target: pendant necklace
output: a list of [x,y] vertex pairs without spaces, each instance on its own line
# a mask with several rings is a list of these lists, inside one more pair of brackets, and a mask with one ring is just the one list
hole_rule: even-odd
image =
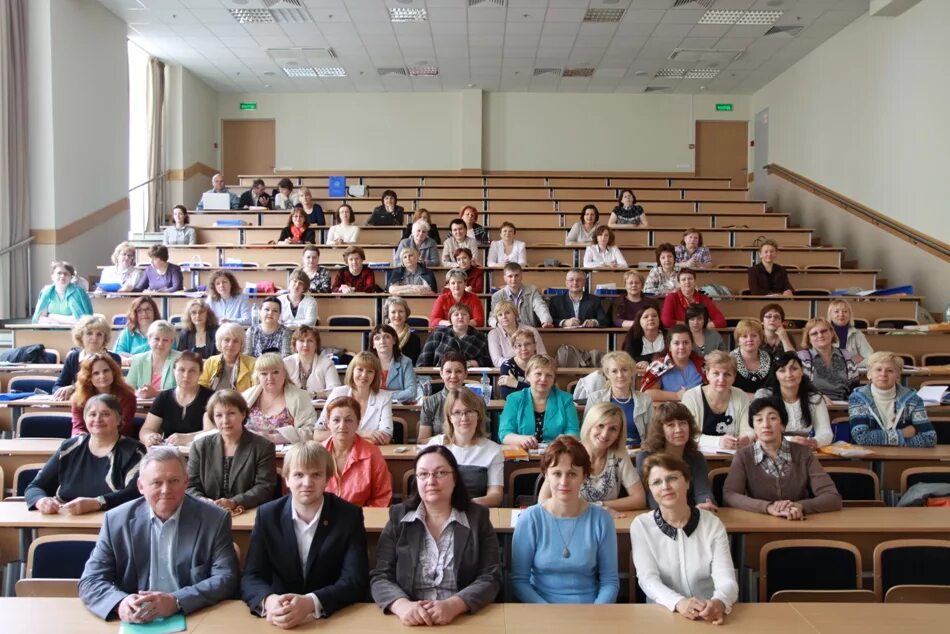
[[557,529],[563,545],[562,556],[564,558],[568,558],[572,555],[569,546],[572,542],[578,523],[578,519],[574,518],[573,526],[570,534],[570,538],[566,541],[564,538],[563,532],[561,531],[560,522],[557,523]]

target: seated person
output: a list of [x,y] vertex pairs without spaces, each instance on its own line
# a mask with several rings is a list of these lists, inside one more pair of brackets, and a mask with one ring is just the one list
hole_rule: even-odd
[[150,263],[140,276],[134,288],[134,292],[149,292],[176,293],[183,290],[183,278],[181,269],[178,265],[168,262],[169,256],[167,247],[163,245],[152,245],[148,251]]
[[605,354],[601,360],[601,368],[607,382],[606,387],[589,394],[585,408],[585,420],[587,410],[597,403],[605,402],[612,403],[620,408],[622,415],[621,433],[624,440],[623,446],[639,447],[650,423],[653,409],[652,400],[648,394],[639,393],[635,390],[636,368],[634,361],[628,354],[622,351],[615,351]]
[[242,395],[248,406],[247,419],[247,429],[277,444],[293,443],[310,437],[317,418],[309,393],[299,388],[290,381],[280,355],[269,351],[257,358],[254,365],[253,377],[254,385],[244,391]]
[[725,343],[717,330],[708,328],[709,316],[706,307],[701,304],[692,304],[687,308],[685,324],[689,327],[692,338],[694,351],[701,356],[705,357],[708,353],[718,350],[725,351]]
[[[579,439],[590,457],[590,472],[581,485],[579,496],[588,503],[606,508],[613,516],[618,516],[621,512],[645,508],[646,504],[643,486],[624,443],[624,416],[619,406],[612,403],[602,401],[587,407]],[[544,503],[553,496],[551,484],[545,479],[539,492],[539,502]],[[626,495],[621,497],[621,486]]]
[[[656,408],[652,421],[640,450],[636,455],[636,465],[641,481],[645,482],[644,466],[646,459],[653,455],[664,454],[684,462],[690,471],[687,496],[690,505],[714,511],[718,507],[708,477],[708,464],[696,441],[700,434],[694,418],[689,409],[681,403],[669,402],[661,404]],[[645,486],[646,501],[650,509],[656,510],[660,506],[648,486]]]
[[677,289],[677,275],[680,269],[675,260],[675,247],[669,243],[662,243],[655,248],[656,264],[649,272],[644,285],[644,292],[658,298],[663,298]]
[[874,351],[863,332],[855,327],[852,308],[847,300],[842,298],[834,298],[829,303],[827,311],[827,319],[832,326],[838,338],[838,346],[851,352],[854,363],[861,365]]
[[365,254],[362,248],[355,246],[349,246],[342,254],[346,267],[339,269],[334,278],[331,287],[331,292],[345,294],[357,292],[362,293],[376,293],[382,291],[376,283],[374,271],[368,267],[364,266]]
[[600,213],[596,206],[592,204],[587,204],[582,209],[579,221],[575,223],[567,233],[565,241],[565,245],[589,245],[594,242],[594,229],[599,226]]
[[387,325],[378,325],[370,332],[370,352],[376,355],[380,362],[381,375],[385,383],[385,389],[389,391],[394,402],[405,403],[415,402],[417,393],[417,379],[412,361],[407,357],[401,354],[398,344],[398,337],[393,329]]
[[253,325],[248,329],[245,342],[244,353],[257,358],[266,352],[277,352],[281,358],[291,355],[290,341],[292,333],[291,329],[279,322],[283,307],[278,297],[271,296],[266,298],[261,302],[260,311],[260,323]]
[[356,218],[352,208],[349,204],[343,203],[338,208],[336,215],[336,223],[328,229],[326,237],[326,245],[355,244],[359,242],[360,230],[356,223]]
[[437,245],[441,245],[441,239],[439,230],[435,223],[431,218],[428,210],[424,208],[417,208],[408,223],[403,229],[401,239],[409,238],[412,235],[413,225],[417,220],[423,220],[429,224],[428,236],[435,241]]
[[915,390],[899,384],[903,368],[903,358],[888,352],[874,352],[868,359],[867,376],[871,384],[859,388],[852,392],[849,398],[849,414],[851,435],[854,442],[863,445],[882,445],[920,447],[932,447],[937,443],[936,433],[929,419],[923,402]]
[[422,403],[421,407],[417,440],[420,444],[426,442],[432,437],[443,433],[444,413],[444,405],[449,393],[462,387],[467,379],[467,367],[465,357],[456,351],[449,350],[442,355],[440,367],[440,374],[443,384],[443,389],[436,393],[428,396]]
[[498,435],[504,445],[517,446],[526,449],[536,449],[541,442],[550,443],[560,435],[567,434],[576,437],[580,431],[577,413],[570,394],[562,391],[556,386],[557,362],[548,355],[536,355],[528,361],[526,372],[529,388],[511,394],[506,401],[501,414]]
[[629,329],[634,325],[638,312],[648,305],[653,305],[659,309],[659,305],[655,299],[644,295],[644,279],[637,270],[626,270],[624,274],[625,294],[615,299],[612,306],[612,318],[614,327]]
[[398,201],[396,193],[390,189],[386,189],[381,196],[381,204],[374,209],[370,217],[367,221],[367,226],[402,226],[404,222],[404,207],[397,205]]
[[545,354],[546,349],[539,333],[535,328],[520,323],[517,308],[514,303],[507,300],[502,300],[493,305],[493,316],[497,325],[488,334],[489,351],[493,365],[499,367],[504,364],[505,360],[510,359],[517,353],[514,343],[514,337],[517,332],[523,330],[531,334],[535,352]]
[[691,482],[691,469],[682,459],[666,454],[655,454],[644,461],[644,478],[659,506],[654,512],[638,515],[631,525],[630,536],[637,579],[649,602],[656,603],[691,620],[700,620],[716,625],[721,624],[738,598],[739,589],[733,564],[728,536],[722,522],[709,510],[697,508],[690,500],[688,493]]
[[472,502],[491,507],[499,506],[503,500],[504,462],[501,446],[490,440],[490,434],[483,400],[469,389],[463,387],[449,391],[445,401],[442,433],[428,439],[428,445],[444,445],[453,455],[458,462],[459,475],[468,495],[472,496]]
[[830,422],[830,415],[824,399],[804,373],[802,362],[794,352],[782,352],[772,360],[772,372],[767,379],[764,387],[756,391],[754,398],[771,398],[782,401],[788,415],[789,422],[786,428],[786,437],[791,441],[807,445],[813,450],[831,444],[833,440],[833,433]]
[[288,275],[288,292],[279,294],[277,298],[281,307],[280,322],[284,327],[293,328],[304,326],[315,326],[318,321],[317,304],[316,299],[306,294],[311,280],[301,269],[295,269]]
[[112,266],[107,266],[102,269],[98,286],[97,293],[104,292],[104,286],[118,285],[112,292],[131,292],[134,287],[140,272],[136,265],[136,248],[131,242],[123,241],[116,246],[111,256]]
[[754,443],[737,450],[724,485],[724,501],[727,506],[793,520],[803,520],[807,514],[839,510],[842,506],[842,499],[833,482],[819,462],[814,452],[807,447],[784,439],[784,429],[788,421],[785,408],[781,403],[766,399],[756,399],[748,406],[755,438]]
[[148,338],[146,334],[152,322],[161,318],[157,303],[150,297],[145,296],[134,298],[126,315],[127,320],[124,328],[120,331],[113,351],[121,356],[123,365],[130,363],[132,356],[149,350]]
[[242,193],[239,199],[239,209],[249,209],[257,206],[259,197],[265,190],[266,185],[263,179],[254,179],[250,189]]
[[565,603],[610,604],[615,602],[619,588],[617,549],[617,531],[610,513],[605,509],[587,502],[580,494],[582,485],[592,472],[590,459],[582,444],[575,438],[564,436],[553,439],[543,455],[540,466],[553,493],[552,497],[521,512],[513,536],[511,558],[511,582],[516,599],[525,603]]
[[315,246],[311,245],[306,245],[303,250],[301,269],[310,277],[309,293],[327,294],[331,292],[331,280],[329,271],[319,265],[320,253],[319,249]]
[[312,191],[307,187],[300,187],[298,190],[298,202],[294,208],[302,208],[307,215],[308,225],[325,226],[326,223],[324,211],[320,204],[313,200]]
[[355,355],[347,368],[343,385],[332,389],[327,398],[327,406],[323,408],[316,423],[314,438],[320,442],[332,436],[333,430],[328,426],[329,404],[340,398],[353,398],[359,405],[360,416],[355,432],[369,443],[379,445],[391,443],[393,434],[392,401],[391,393],[381,387],[383,375],[379,357],[370,352],[360,352]]
[[[524,389],[529,386],[526,375],[528,361],[537,354],[546,354],[543,351],[539,353],[537,349],[536,338],[537,331],[533,329],[522,328],[517,330],[511,338],[511,346],[514,350],[514,355],[502,361],[497,382],[498,389],[502,399],[506,399],[513,393]],[[498,305],[502,307],[509,302],[503,302]]]
[[549,307],[552,322],[562,328],[604,328],[609,327],[610,323],[600,298],[593,296],[585,290],[586,274],[581,269],[573,268],[566,275],[567,294],[552,296]]
[[583,268],[627,268],[628,265],[621,251],[615,244],[615,237],[612,229],[604,224],[594,229],[594,243],[586,248],[583,259]]
[[768,303],[760,309],[760,320],[763,325],[764,337],[762,348],[774,356],[783,351],[788,352],[796,352],[797,349],[785,327],[785,311],[779,303]]
[[243,291],[235,276],[231,271],[223,270],[217,270],[212,275],[208,284],[208,303],[215,315],[219,323],[234,322],[246,328],[251,325],[251,310],[248,296]]
[[181,326],[176,347],[180,352],[189,351],[197,353],[203,360],[218,354],[215,339],[219,323],[217,317],[207,302],[201,298],[193,298],[186,304],[182,316]]
[[675,253],[676,261],[682,268],[699,269],[709,268],[712,264],[711,254],[709,248],[703,245],[703,240],[702,233],[697,229],[693,228],[689,228],[684,231],[680,245],[676,246]]
[[[239,196],[226,187],[224,177],[219,173],[212,176],[212,188],[203,193],[225,193],[229,195],[230,209],[235,210],[240,209],[240,200]],[[204,201],[202,196],[199,200],[196,206],[196,210],[204,210]]]
[[471,310],[466,304],[456,303],[449,310],[448,315],[452,325],[441,327],[430,333],[417,362],[417,367],[437,366],[441,364],[442,355],[449,350],[455,350],[460,352],[466,357],[468,367],[491,367],[491,360],[486,336],[471,325]]
[[316,236],[315,229],[309,226],[309,222],[307,218],[307,214],[300,206],[292,210],[289,216],[287,224],[281,231],[278,238],[277,244],[291,245],[308,244],[315,244],[316,240]]
[[175,386],[159,393],[155,398],[139,434],[139,438],[146,448],[164,443],[179,446],[187,446],[194,440],[198,433],[211,427],[206,425],[204,417],[208,402],[214,392],[208,388],[199,384],[203,361],[197,353],[188,351],[180,353],[173,363]]
[[794,291],[785,268],[775,262],[778,252],[778,245],[773,239],[762,240],[759,252],[759,262],[748,269],[748,283],[750,294],[755,295],[779,295],[792,296]]
[[383,313],[386,323],[392,327],[397,334],[399,346],[401,353],[409,357],[415,364],[421,353],[421,342],[418,333],[410,327],[407,320],[411,314],[411,310],[406,300],[398,296],[390,296],[383,304]]
[[283,359],[283,363],[289,380],[299,388],[306,391],[314,398],[326,398],[331,389],[340,385],[339,375],[332,359],[322,352],[320,333],[317,329],[309,326],[300,326],[294,330],[291,340],[295,353]]
[[648,226],[647,219],[642,206],[636,204],[637,200],[631,189],[623,189],[617,206],[613,209],[608,222],[608,226],[613,227],[624,225],[646,228]]
[[378,447],[358,433],[361,417],[361,406],[358,400],[350,396],[342,396],[327,402],[323,414],[329,434],[323,444],[333,457],[334,475],[328,482],[326,490],[357,506],[380,507],[384,508],[390,505],[392,497],[392,481],[386,462]]
[[714,452],[720,449],[734,450],[749,444],[752,439],[752,431],[748,421],[748,408],[749,400],[747,394],[734,386],[736,371],[736,363],[734,357],[725,352],[715,351],[706,356],[705,369],[707,384],[690,388],[683,393],[681,399],[683,405],[689,410],[701,433],[698,439],[700,450]]
[[297,204],[298,200],[297,194],[294,190],[294,185],[292,180],[285,177],[278,182],[277,193],[274,198],[273,208],[276,210],[290,210]]
[[697,288],[695,272],[690,269],[682,268],[676,273],[679,288],[665,297],[662,309],[662,320],[665,327],[670,328],[676,324],[681,324],[685,322],[685,311],[691,304],[701,304],[705,306],[713,325],[717,328],[726,328],[726,322],[724,316],[707,295]]
[[412,234],[399,242],[396,248],[394,262],[398,264],[402,260],[401,255],[404,249],[411,248],[416,250],[420,261],[427,266],[437,266],[439,262],[438,244],[428,235],[429,231],[429,226],[427,222],[418,219],[413,225]]
[[410,246],[401,248],[399,257],[401,258],[402,266],[392,269],[387,276],[386,289],[389,293],[398,295],[407,294],[431,294],[437,291],[438,287],[434,273],[419,261],[419,251],[414,247]]
[[139,496],[137,481],[140,460],[146,452],[136,440],[119,434],[123,423],[123,413],[120,401],[110,394],[98,394],[86,400],[83,415],[87,432],[63,441],[26,489],[24,494],[28,510],[36,509],[45,514],[65,513],[76,515],[114,508]]
[[677,324],[668,330],[668,341],[665,347],[670,351],[665,355],[657,354],[647,368],[642,380],[640,390],[650,395],[654,402],[680,401],[688,389],[701,385],[705,379],[703,368],[704,360],[692,350],[692,338],[688,327],[683,324]]
[[837,336],[832,327],[824,318],[818,317],[808,321],[803,329],[801,349],[797,354],[801,360],[806,374],[821,394],[833,400],[847,400],[852,390],[858,386],[858,370],[850,352],[837,346]]
[[659,307],[654,304],[647,304],[635,316],[633,324],[628,331],[624,339],[623,350],[633,358],[637,364],[639,369],[646,369],[653,357],[666,350],[666,341],[668,334],[661,321]]
[[[554,323],[544,298],[534,285],[523,284],[523,271],[521,266],[514,262],[509,262],[504,268],[505,286],[494,293],[491,299],[491,311],[492,315],[498,302],[504,299],[513,302],[518,308],[520,322],[535,327],[552,327]],[[496,326],[493,316],[489,321],[489,326]]]
[[460,209],[459,218],[465,221],[467,230],[467,235],[477,241],[479,245],[488,246],[491,241],[488,230],[477,222],[479,213],[477,209],[469,204]]
[[389,520],[379,538],[376,567],[371,574],[371,588],[373,599],[382,610],[397,615],[403,625],[446,625],[462,614],[471,613],[494,601],[503,583],[498,538],[490,522],[488,509],[472,502],[462,480],[455,457],[447,448],[435,444],[420,451],[415,460],[415,476],[420,485],[408,500],[391,508]]
[[737,372],[735,382],[735,386],[748,394],[752,394],[764,385],[765,381],[771,373],[772,361],[772,355],[761,346],[764,341],[764,330],[761,323],[753,319],[744,319],[739,321],[733,332],[733,338],[737,345],[735,349],[730,353],[737,363]]
[[276,485],[276,463],[275,446],[267,438],[244,429],[248,419],[248,407],[243,397],[234,390],[222,390],[214,393],[208,404],[208,415],[218,432],[204,435],[193,442],[189,451],[187,493],[191,496],[230,511],[253,508],[273,499]]
[[468,236],[468,229],[464,220],[460,218],[455,218],[450,223],[450,235],[444,240],[441,260],[444,266],[454,266],[456,262],[456,251],[463,248],[468,250],[472,254],[471,259],[476,263],[480,261],[479,248],[479,242],[473,237]]
[[[79,597],[91,612],[104,620],[115,614],[123,622],[141,624],[182,612],[188,614],[233,597],[239,587],[239,567],[232,539],[230,513],[213,505],[202,503],[186,495],[187,478],[184,458],[175,447],[153,447],[141,461],[138,488],[144,497],[109,511],[105,515],[97,544],[87,562],[78,586]],[[149,554],[158,552],[172,553],[171,560],[156,559]]]
[[84,413],[88,400],[96,395],[110,394],[118,399],[122,413],[121,433],[125,436],[132,436],[134,432],[134,420],[137,404],[135,392],[125,381],[121,368],[109,353],[99,352],[89,356],[81,363],[76,382],[76,388],[70,400],[72,424],[71,436],[88,433],[85,423]]
[[450,309],[457,304],[463,304],[469,309],[472,325],[478,327],[486,324],[482,299],[475,294],[466,290],[467,276],[460,269],[452,269],[447,273],[445,287],[433,303],[429,318],[429,324],[432,328],[451,325],[449,314]]
[[174,206],[172,210],[172,216],[173,224],[165,228],[163,232],[163,244],[167,246],[184,245],[192,245],[196,244],[196,232],[194,228],[189,225],[189,215],[185,206],[180,204]]
[[491,267],[501,267],[510,262],[515,262],[527,267],[526,247],[523,241],[515,240],[516,229],[513,223],[505,221],[500,226],[500,240],[491,242],[487,257],[486,266]]
[[454,266],[466,273],[467,277],[465,291],[478,295],[484,292],[485,275],[483,270],[474,262],[472,250],[462,247],[455,250],[454,255]]
[[76,283],[76,274],[75,269],[70,263],[62,261],[53,261],[50,268],[52,283],[44,287],[40,292],[32,319],[33,323],[74,324],[83,317],[93,315],[93,308],[87,292]]
[[[253,614],[282,629],[289,629],[311,620],[328,617],[346,606],[362,601],[368,588],[368,566],[365,528],[362,510],[325,490],[335,471],[332,456],[318,443],[311,440],[292,445],[283,459],[282,474],[290,494],[260,506],[257,511],[241,583],[241,595]],[[287,526],[292,526],[295,541],[288,542]]]
[[241,326],[235,323],[221,324],[216,333],[216,346],[221,353],[205,359],[199,383],[203,386],[207,387],[214,391],[221,389],[231,389],[239,391],[243,391],[251,387],[255,358],[241,353],[245,346],[245,331]]
[[117,364],[121,363],[121,359],[118,354],[108,352],[107,348],[111,335],[111,328],[103,317],[95,315],[89,315],[80,319],[72,329],[72,338],[77,347],[72,349],[66,356],[59,376],[53,386],[53,398],[57,400],[69,400],[75,390],[75,383],[81,363],[91,355],[102,352],[110,355]]
[[136,391],[137,398],[155,398],[159,392],[176,387],[173,366],[180,353],[172,348],[176,333],[173,326],[165,320],[157,320],[150,325],[147,333],[150,350],[133,356],[129,371],[126,380]]

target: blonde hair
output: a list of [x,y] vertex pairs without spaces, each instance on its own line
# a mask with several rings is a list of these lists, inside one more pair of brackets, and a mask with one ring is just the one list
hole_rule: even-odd
[[519,316],[517,307],[511,300],[503,299],[498,301],[492,310],[492,315],[497,318],[503,311],[510,310],[514,314],[517,320],[518,316]]
[[[633,358],[626,351],[613,351],[603,355],[601,362],[601,370],[606,375],[607,363],[613,363],[620,367],[627,367],[635,372],[636,364]],[[631,382],[635,378],[635,374],[631,376]]]
[[354,368],[359,367],[368,368],[374,370],[374,376],[370,388],[371,392],[375,393],[380,390],[382,379],[382,370],[379,358],[374,353],[363,351],[355,355],[347,368],[344,379],[344,384],[348,386],[352,389],[355,389],[354,376]]
[[829,323],[832,323],[832,311],[835,306],[843,305],[848,309],[849,315],[849,325],[851,328],[855,328],[854,319],[854,311],[850,303],[846,299],[840,298],[830,300],[826,313],[826,317]]
[[580,441],[588,451],[592,453],[592,443],[590,439],[594,426],[605,419],[610,418],[616,418],[620,428],[614,443],[608,449],[608,453],[626,457],[627,455],[625,444],[626,440],[626,421],[622,409],[617,405],[608,401],[602,401],[590,405],[585,413],[580,432]]
[[288,477],[292,469],[297,468],[310,470],[323,468],[325,476],[329,479],[336,473],[335,461],[331,453],[320,443],[313,439],[293,444],[284,456],[281,474],[284,479]]
[[734,339],[737,343],[740,337],[749,333],[754,332],[758,334],[761,340],[764,340],[765,335],[762,323],[754,319],[743,319],[738,322],[734,330]]
[[707,371],[713,367],[724,367],[731,371],[734,376],[737,374],[737,361],[731,354],[720,350],[715,350],[705,355],[705,367]]
[[104,336],[103,343],[103,350],[107,347],[111,338],[111,328],[109,324],[102,316],[96,315],[88,315],[81,318],[72,329],[72,338],[76,345],[81,348],[83,345],[82,339],[85,333],[90,330],[102,332]]
[[262,372],[280,369],[286,372],[282,357],[277,352],[269,352],[263,354],[256,359],[252,373],[252,376],[255,383],[259,383],[259,377]]
[[536,354],[529,359],[526,365],[525,371],[525,375],[529,374],[536,368],[546,368],[551,370],[556,374],[558,370],[557,362],[551,356],[544,354]]
[[899,373],[903,372],[904,362],[902,357],[894,353],[886,351],[876,351],[869,356],[867,360],[867,376],[870,380],[871,369],[878,364],[889,364]]
[[123,241],[118,244],[114,249],[111,258],[113,265],[117,265],[120,255],[125,252],[131,252],[133,256],[133,267],[135,263],[136,248],[131,242]]
[[823,317],[817,317],[809,320],[805,325],[802,334],[801,347],[806,350],[810,349],[812,346],[810,340],[809,331],[818,325],[824,324],[828,329],[830,331],[833,343],[838,343],[838,337],[831,323]]

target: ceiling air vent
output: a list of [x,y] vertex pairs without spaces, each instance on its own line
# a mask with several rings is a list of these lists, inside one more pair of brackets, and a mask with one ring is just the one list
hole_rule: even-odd
[[553,76],[557,77],[561,76],[562,69],[558,68],[535,68],[533,74],[534,77],[543,76]]
[[592,8],[588,8],[582,21],[592,23],[611,23],[620,22],[625,13],[625,9]]
[[675,0],[673,7],[674,8],[686,6],[692,4],[696,4],[701,6],[707,9],[711,9],[715,1],[716,0]]
[[293,8],[303,8],[304,4],[302,0],[263,0],[263,2],[269,9],[290,7]]
[[271,12],[276,23],[283,24],[289,24],[308,23],[312,22],[308,13],[302,9],[273,9]]
[[378,75],[382,77],[385,76],[407,76],[407,72],[405,68],[399,67],[390,67],[386,68],[378,68],[377,71]]
[[594,68],[568,68],[563,70],[561,77],[589,77],[593,76],[594,72]]
[[468,6],[471,7],[485,6],[500,7],[506,7],[506,0],[468,0]]
[[678,63],[694,64],[699,63],[705,66],[725,66],[739,58],[745,51],[741,49],[703,49],[675,48],[668,58],[670,60],[674,60]]
[[800,34],[804,27],[800,26],[773,26],[763,35],[767,36],[794,37]]
[[644,89],[643,93],[649,93],[660,92],[664,91],[671,90],[671,86],[649,86]]

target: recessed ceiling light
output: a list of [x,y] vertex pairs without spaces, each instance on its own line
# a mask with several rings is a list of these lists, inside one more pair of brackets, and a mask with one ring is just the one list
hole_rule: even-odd
[[683,78],[686,72],[686,69],[669,68],[665,68],[659,70],[654,76],[657,78],[663,77],[664,78],[675,78],[679,79]]
[[407,69],[410,76],[437,76],[439,73],[439,69],[437,66],[429,65],[422,65],[418,66],[411,66]]
[[562,68],[535,68],[533,74],[535,77],[540,76],[561,76]]
[[772,25],[783,15],[783,11],[746,11],[735,24],[739,25]]
[[730,10],[709,10],[703,15],[697,24],[714,25],[771,25],[784,13],[781,11],[752,11]]
[[711,10],[706,12],[698,22],[698,24],[729,25],[734,24],[741,17],[744,12],[740,10]]
[[341,67],[317,67],[315,70],[318,77],[325,78],[339,78],[347,76],[345,69]]
[[389,7],[389,10],[391,22],[397,23],[402,22],[419,22],[427,20],[427,11],[425,8],[409,7]]
[[318,77],[316,69],[309,67],[284,67],[283,70],[287,76],[292,78],[313,77]]
[[717,69],[694,69],[686,72],[684,76],[685,79],[713,79],[721,72]]
[[377,72],[379,76],[406,76],[407,72],[405,68],[401,67],[385,67],[381,68],[377,68]]
[[564,69],[562,73],[562,77],[589,77],[593,76],[594,72],[594,68],[585,67],[580,68],[568,68]]
[[625,9],[614,9],[592,8],[588,8],[583,19],[584,22],[606,23],[615,22],[620,22],[625,13]]
[[275,23],[274,15],[269,10],[263,9],[229,9],[230,13],[239,24],[257,23]]

